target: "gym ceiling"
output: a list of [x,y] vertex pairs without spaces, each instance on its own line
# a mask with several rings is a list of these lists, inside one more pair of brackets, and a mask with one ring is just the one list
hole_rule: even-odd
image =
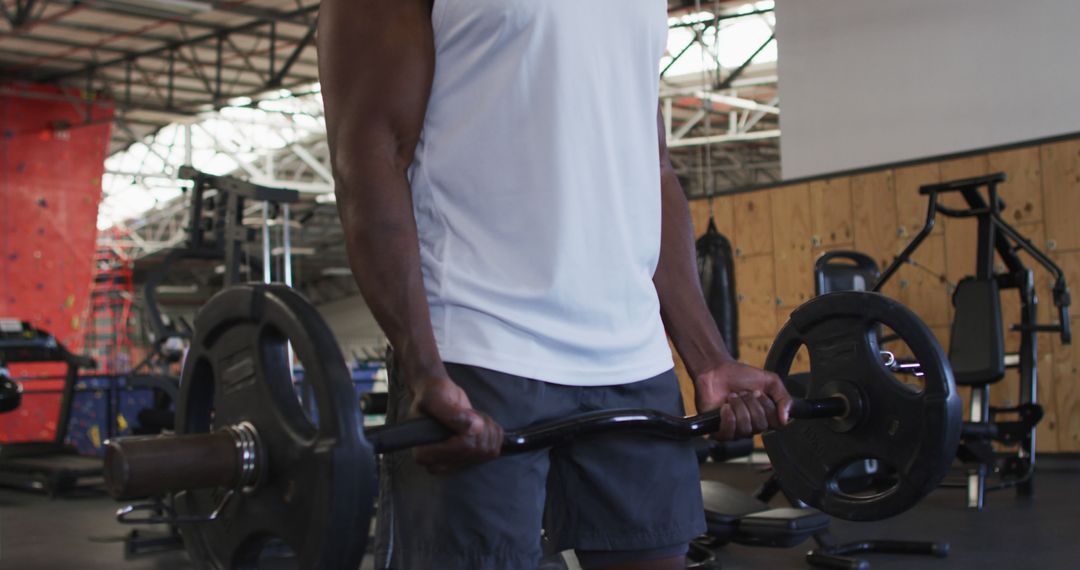
[[[278,89],[303,90],[318,82],[314,39],[319,0],[0,0],[0,80],[7,84],[3,89],[18,89],[18,81],[69,86],[116,102],[116,117],[110,154],[125,148],[162,127],[220,107],[242,97],[255,98]],[[672,16],[694,11],[694,0],[668,0]],[[746,2],[724,0],[721,5],[741,4]],[[708,0],[699,3],[709,8],[715,4]]]
[[[166,125],[196,122],[224,107],[255,106],[259,100],[314,92],[318,79],[315,34],[319,0],[0,0],[0,90],[32,97],[62,97],[78,108],[90,101],[111,101],[115,108],[109,154],[118,153],[140,142],[148,145]],[[768,180],[778,169],[778,146],[776,138],[743,142],[724,149],[710,143],[708,121],[702,119],[701,76],[665,78],[665,87],[670,90],[672,127],[693,144],[672,150],[685,175],[684,182],[691,193],[702,191],[702,149],[709,147],[716,156],[712,166],[727,186]],[[306,288],[312,298],[329,300],[354,293],[354,284],[341,269],[344,253],[334,205],[308,199],[295,214],[306,225],[294,234],[308,270]],[[124,229],[165,245],[173,228],[182,227],[184,202],[175,200]],[[741,88],[738,95],[745,104],[775,106],[775,68],[768,69],[765,83]],[[733,8],[747,4],[747,0],[668,0],[671,16],[692,14],[698,9]],[[714,99],[712,136],[723,135],[730,111],[750,112]],[[69,87],[68,95],[54,95],[28,89],[33,83]],[[325,142],[320,140],[303,142],[325,168]],[[136,264],[137,271],[156,263],[160,249],[149,248]],[[199,268],[186,277],[207,283],[215,279],[214,273]],[[775,115],[766,115],[756,129],[777,129]],[[281,162],[281,169],[306,169],[304,162],[288,156],[297,167]],[[752,70],[738,69],[743,78],[755,76]],[[152,173],[148,176],[173,178],[171,173]],[[737,178],[750,171],[753,179]],[[250,177],[242,169],[236,175]]]

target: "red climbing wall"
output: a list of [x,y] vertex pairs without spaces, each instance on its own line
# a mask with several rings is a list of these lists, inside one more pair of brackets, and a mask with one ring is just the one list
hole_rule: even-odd
[[[0,318],[24,319],[53,334],[73,352],[80,351],[91,282],[98,205],[102,194],[101,181],[110,135],[112,104],[82,98],[80,92],[22,84],[0,85],[0,271]],[[16,411],[0,415],[0,442],[52,438],[56,425],[59,381],[33,381],[24,383],[23,405]],[[12,376],[62,374],[63,366],[12,366]]]

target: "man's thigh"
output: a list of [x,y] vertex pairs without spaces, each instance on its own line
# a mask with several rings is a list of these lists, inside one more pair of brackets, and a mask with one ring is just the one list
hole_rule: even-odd
[[407,451],[387,459],[381,483],[376,544],[379,567],[403,570],[448,569],[534,570],[541,555],[541,523],[544,504],[544,488],[548,467],[547,453],[541,452],[506,457],[448,475],[432,475],[415,463]]
[[[552,452],[545,526],[548,534],[559,548],[595,553],[632,551],[647,556],[666,558],[683,554],[689,541],[705,531],[704,515],[697,458],[692,444],[638,435],[613,434],[581,440]],[[633,384],[590,391],[586,405],[591,409],[652,408],[674,415],[683,415],[682,399],[674,373],[667,373],[652,379]]]
[[[451,474],[432,475],[414,461],[410,451],[384,455],[381,466],[375,549],[378,568],[394,568],[400,570],[447,569],[534,570],[541,556],[541,532],[549,458],[547,449],[536,452],[507,456]],[[513,428],[566,415],[572,412],[571,401],[558,387],[478,368],[450,364],[448,369],[453,380],[465,390],[475,408],[489,414],[502,425]],[[405,391],[392,378],[388,422],[400,421],[407,413],[411,404]]]

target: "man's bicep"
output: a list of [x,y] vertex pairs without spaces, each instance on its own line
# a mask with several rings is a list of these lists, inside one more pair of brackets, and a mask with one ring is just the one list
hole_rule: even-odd
[[[320,78],[330,147],[333,154],[358,158],[357,153],[372,154],[391,159],[402,169],[410,161],[423,124],[434,71],[434,43],[430,15],[432,0],[323,0],[320,10],[318,43]],[[341,167],[346,161],[334,160],[335,167]]]

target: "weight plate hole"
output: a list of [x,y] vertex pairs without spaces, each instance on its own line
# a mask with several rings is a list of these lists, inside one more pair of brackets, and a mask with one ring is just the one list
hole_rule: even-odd
[[297,553],[284,540],[276,536],[264,535],[258,535],[248,540],[239,550],[233,564],[237,568],[265,570],[272,569],[297,568]]
[[191,386],[188,393],[187,415],[185,429],[186,433],[207,433],[211,431],[214,419],[215,379],[213,368],[209,361],[204,358],[198,358],[193,365],[193,372],[190,378]]
[[886,325],[879,323],[874,327],[877,346],[883,367],[890,373],[894,381],[901,387],[915,394],[922,394],[925,390],[925,381],[922,369],[911,348],[902,336]]
[[860,458],[849,462],[835,472],[828,484],[831,493],[850,499],[861,500],[873,499],[891,493],[899,484],[899,479],[895,468],[879,459],[871,458]]
[[318,402],[314,390],[312,382],[308,381],[305,374],[308,369],[299,354],[293,353],[294,358],[292,370],[293,374],[292,378],[294,391],[303,410],[306,420],[313,428],[317,428],[319,420]]
[[806,345],[800,343],[792,358],[789,369],[784,379],[786,387],[792,397],[799,398],[805,398],[809,397],[810,382],[810,357],[808,349]]
[[262,328],[260,345],[262,352],[262,363],[265,379],[275,398],[281,402],[280,407],[289,423],[300,430],[305,438],[313,437],[317,430],[319,418],[317,400],[313,387],[317,383],[306,377],[307,370],[300,353],[295,350],[286,335],[273,326],[268,325]]

